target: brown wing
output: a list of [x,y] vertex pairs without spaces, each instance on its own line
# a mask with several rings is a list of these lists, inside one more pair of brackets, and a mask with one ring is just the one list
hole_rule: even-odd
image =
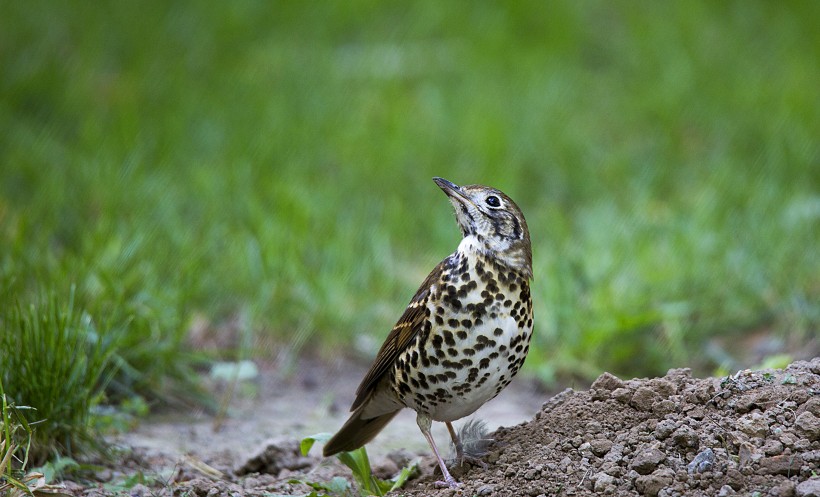
[[393,365],[400,355],[422,328],[426,315],[426,305],[432,285],[440,279],[441,275],[450,264],[451,256],[442,261],[426,278],[389,334],[377,355],[375,361],[357,389],[357,396],[351,408],[351,412],[363,404],[372,390]]

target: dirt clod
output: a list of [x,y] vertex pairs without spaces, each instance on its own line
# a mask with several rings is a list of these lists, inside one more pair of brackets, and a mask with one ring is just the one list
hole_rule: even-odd
[[255,473],[264,473],[278,476],[283,470],[295,471],[308,469],[317,461],[301,455],[299,444],[296,440],[268,440],[258,451],[237,467],[235,473],[240,476]]

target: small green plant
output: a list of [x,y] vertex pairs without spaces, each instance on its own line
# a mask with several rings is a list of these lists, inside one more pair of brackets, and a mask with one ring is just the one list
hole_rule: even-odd
[[7,495],[11,496],[27,494],[31,494],[31,488],[41,487],[44,482],[42,479],[43,475],[35,472],[27,472],[28,458],[31,445],[32,430],[22,411],[32,409],[27,406],[17,406],[7,398],[3,389],[2,379],[0,382],[0,495]]
[[82,470],[83,468],[77,461],[69,457],[57,457],[52,460],[47,462],[42,466],[35,469],[44,476],[47,481],[53,481],[64,478],[67,474],[76,473]]
[[114,349],[112,334],[102,335],[89,315],[74,306],[73,291],[63,304],[53,295],[25,308],[18,304],[0,315],[0,352],[4,360],[0,378],[12,402],[32,406],[41,420],[29,433],[30,441],[26,454],[33,464],[41,464],[56,455],[71,455],[89,450],[100,452],[104,450],[104,445],[93,429],[91,421],[92,408],[101,401],[103,390],[112,372],[109,360]]
[[[334,477],[328,482],[314,482],[301,479],[290,480],[294,483],[301,483],[309,486],[315,490],[305,497],[339,496],[356,495],[367,496],[371,495],[382,496],[391,491],[401,488],[410,477],[418,471],[418,464],[414,462],[403,468],[394,479],[384,480],[373,475],[368,456],[364,446],[353,451],[340,453],[335,456],[338,460],[351,469],[359,494],[355,493],[354,487],[345,479],[340,477]],[[327,433],[321,433],[303,439],[300,446],[303,455],[307,455],[316,442],[326,442],[332,436]]]

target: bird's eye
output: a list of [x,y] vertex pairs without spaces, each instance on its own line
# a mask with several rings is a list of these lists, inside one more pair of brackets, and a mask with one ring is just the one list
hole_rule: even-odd
[[486,202],[488,206],[495,207],[499,207],[500,205],[500,201],[498,197],[493,195],[486,197]]

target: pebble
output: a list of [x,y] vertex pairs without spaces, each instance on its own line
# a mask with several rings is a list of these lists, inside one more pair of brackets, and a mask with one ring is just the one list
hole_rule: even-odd
[[619,378],[611,373],[605,372],[598,377],[591,385],[591,389],[613,391],[619,388],[623,388],[625,385],[624,381]]
[[670,419],[663,419],[656,425],[655,432],[656,439],[663,440],[669,437],[674,431],[677,427],[677,423]]
[[781,455],[763,458],[759,461],[760,472],[764,474],[778,474],[788,476],[798,475],[803,464],[802,458],[798,455],[784,454]]
[[820,478],[814,478],[802,482],[798,484],[795,488],[795,493],[797,497],[820,497]]
[[820,419],[811,412],[807,410],[798,415],[795,421],[795,426],[799,432],[812,441],[820,440]]
[[615,478],[609,474],[602,472],[594,474],[593,478],[595,482],[593,488],[595,492],[600,493],[609,493],[614,491],[615,485]]
[[613,442],[609,440],[605,439],[598,439],[590,442],[590,448],[593,454],[599,457],[602,457],[608,453],[613,446]]
[[760,412],[755,410],[748,414],[742,416],[738,419],[737,424],[738,429],[750,436],[754,438],[764,438],[767,434],[769,430],[768,424],[764,416]]
[[633,469],[639,473],[645,475],[653,472],[661,462],[665,460],[666,456],[662,451],[657,448],[652,447],[650,448],[645,448],[639,451],[632,460],[629,465],[630,469]]
[[695,430],[685,424],[679,428],[672,434],[672,438],[676,445],[685,448],[697,448],[699,445],[699,438]]
[[629,402],[632,397],[632,391],[627,388],[616,388],[611,394],[613,398],[620,402],[625,404]]
[[774,487],[769,491],[769,496],[774,497],[793,497],[795,494],[795,483],[789,480],[786,480]]
[[671,469],[665,468],[657,471],[649,475],[641,475],[635,479],[635,487],[641,494],[653,497],[657,496],[660,490],[672,484],[674,480],[674,473]]
[[489,484],[484,484],[476,490],[476,495],[480,496],[484,496],[493,495],[495,491],[495,485]]
[[730,486],[729,485],[725,485],[720,488],[720,489],[718,493],[718,497],[724,497],[736,494],[735,490]]
[[695,456],[691,462],[687,466],[687,471],[690,475],[693,474],[709,471],[713,468],[715,460],[715,453],[711,448],[707,448]]
[[661,400],[659,395],[651,388],[644,386],[636,389],[630,401],[630,404],[641,411],[651,412],[656,404]]

